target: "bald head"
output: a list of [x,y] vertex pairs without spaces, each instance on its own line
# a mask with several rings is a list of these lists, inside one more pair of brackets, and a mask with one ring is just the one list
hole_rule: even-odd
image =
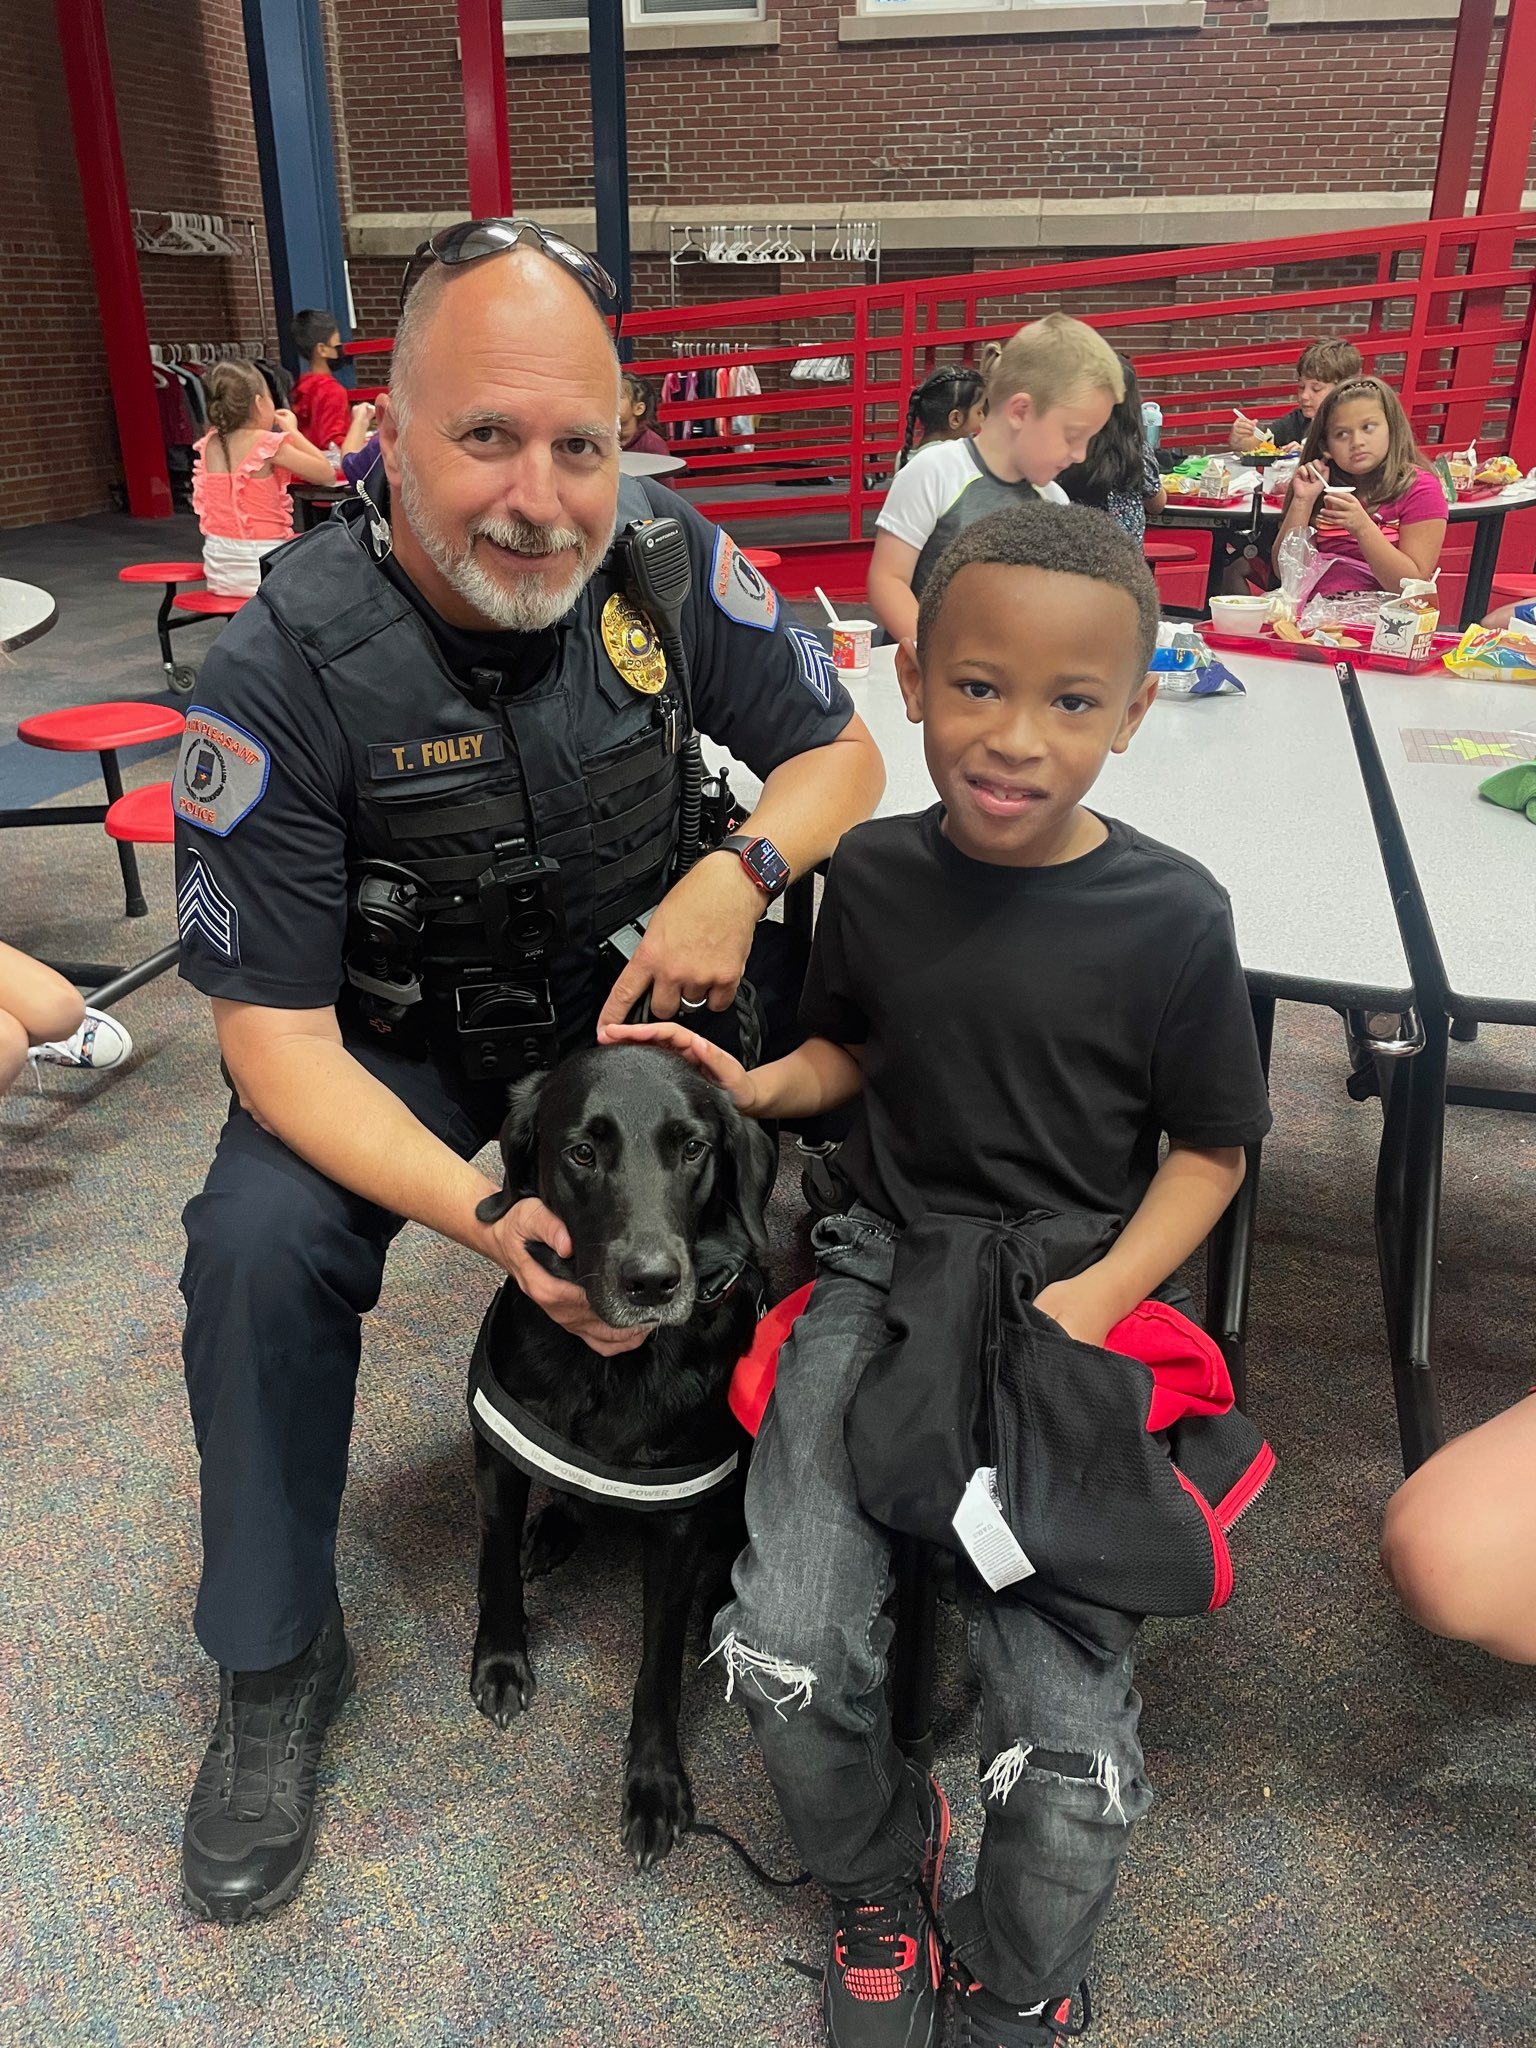
[[456,624],[535,632],[551,625],[572,607],[611,543],[617,510],[619,366],[607,325],[582,285],[558,262],[526,246],[455,268],[434,263],[411,292],[397,332],[388,406],[379,430],[392,496],[391,521],[397,560],[443,616]]
[[618,356],[606,322],[587,291],[565,267],[532,244],[523,243],[506,252],[457,267],[432,260],[410,290],[397,325],[391,361],[390,402],[397,416],[408,411],[442,314],[448,334],[456,336],[461,317],[494,321],[509,344],[515,347],[518,329],[588,332],[618,377]]

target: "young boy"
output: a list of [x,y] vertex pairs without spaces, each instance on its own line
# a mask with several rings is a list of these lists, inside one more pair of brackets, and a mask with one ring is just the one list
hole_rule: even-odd
[[[835,2048],[934,2048],[945,1988],[933,1924],[949,1817],[942,1790],[896,1751],[885,1697],[891,1536],[860,1510],[843,1434],[844,1411],[885,1328],[897,1236],[926,1212],[991,1218],[1086,1209],[1124,1226],[1097,1264],[1040,1290],[1035,1304],[1081,1342],[1100,1346],[1119,1318],[1166,1281],[1210,1232],[1242,1180],[1245,1146],[1269,1128],[1267,1097],[1226,895],[1195,862],[1084,806],[1108,753],[1126,748],[1152,702],[1157,593],[1133,541],[1096,509],[1039,505],[979,521],[949,548],[924,589],[916,642],[898,651],[900,685],[940,799],[927,813],[876,820],[847,833],[831,863],[801,1010],[807,1043],[752,1073],[678,1025],[615,1028],[676,1045],[755,1117],[822,1109],[859,1096],[840,1164],[854,1192],[848,1211],[817,1224],[818,1284],[785,1346],[748,1475],[748,1545],[712,1637],[742,1695],[799,1855],[831,1895],[834,1927],[822,1985],[826,2038]],[[943,1909],[956,1969],[948,2040],[957,2048],[1051,2048],[1065,2038],[1133,1822],[1147,1809],[1130,1618],[1120,1656],[1091,1649],[1024,1599],[994,1594],[962,1570],[970,1650],[982,1686],[986,1816],[975,1889]]]
[[619,435],[621,448],[626,452],[666,456],[670,451],[664,438],[656,429],[656,401],[652,387],[646,380],[633,372],[625,371],[621,377],[619,409]]
[[874,615],[897,643],[913,640],[921,595],[938,559],[960,531],[988,513],[1038,498],[1065,503],[1054,477],[1085,457],[1088,445],[1125,393],[1117,354],[1093,329],[1062,314],[1052,314],[1019,330],[1002,349],[987,381],[987,416],[975,437],[936,448],[896,474],[879,515],[868,580],[868,599]]
[[300,432],[322,452],[335,447],[342,455],[358,452],[372,433],[373,406],[352,403],[351,394],[330,368],[342,355],[336,316],[328,309],[305,309],[295,314],[290,330],[296,349],[308,368],[294,384],[290,403]]
[[1361,377],[1364,365],[1359,351],[1350,343],[1320,339],[1305,346],[1297,362],[1297,406],[1267,428],[1239,414],[1231,430],[1230,445],[1234,453],[1249,454],[1267,434],[1282,453],[1298,450],[1318,409],[1336,384]]

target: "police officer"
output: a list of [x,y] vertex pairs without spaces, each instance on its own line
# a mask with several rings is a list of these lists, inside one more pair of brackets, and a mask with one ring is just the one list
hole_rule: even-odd
[[[588,256],[531,223],[469,223],[436,237],[405,300],[369,496],[285,550],[206,659],[174,783],[182,973],[212,999],[219,1045],[237,1096],[203,1191],[187,1207],[185,1368],[201,1470],[203,1569],[194,1627],[221,1671],[218,1717],[185,1819],[182,1884],[194,1912],[239,1921],[293,1895],[312,1851],[317,1767],[329,1721],[354,1680],[333,1574],[363,1316],[376,1302],[388,1243],[409,1218],[478,1251],[597,1352],[614,1355],[647,1335],[609,1327],[529,1249],[571,1250],[559,1219],[529,1199],[489,1226],[474,1211],[493,1186],[468,1162],[499,1127],[509,1084],[649,996],[656,1015],[730,1006],[758,921],[787,878],[819,862],[878,799],[880,758],[813,636],[797,631],[733,543],[663,487],[619,477],[617,359],[600,308],[613,286]],[[694,722],[764,778],[750,833],[674,876],[691,803],[688,732]],[[659,904],[622,973],[603,964],[606,935]]]

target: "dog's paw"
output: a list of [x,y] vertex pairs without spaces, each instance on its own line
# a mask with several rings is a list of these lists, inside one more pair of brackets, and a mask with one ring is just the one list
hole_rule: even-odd
[[646,1871],[671,1852],[694,1819],[694,1805],[690,1782],[680,1763],[631,1766],[626,1777],[621,1814],[621,1832],[625,1850],[640,1871]]
[[477,1640],[472,1663],[470,1690],[477,1709],[500,1728],[505,1729],[531,1706],[538,1682],[525,1648],[501,1649],[484,1646]]
[[521,1572],[525,1583],[551,1573],[566,1561],[582,1541],[586,1529],[579,1519],[557,1503],[549,1503],[528,1524],[524,1534],[521,1558]]

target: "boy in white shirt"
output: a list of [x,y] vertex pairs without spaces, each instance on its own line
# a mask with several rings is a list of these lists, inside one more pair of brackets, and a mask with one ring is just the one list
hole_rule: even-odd
[[920,594],[934,565],[960,531],[988,514],[1036,497],[1066,503],[1054,477],[1085,457],[1088,445],[1125,393],[1123,375],[1115,351],[1094,329],[1064,314],[1051,314],[1020,329],[1004,346],[988,378],[988,416],[974,439],[942,444],[896,474],[879,516],[866,593],[873,615],[898,644],[915,639]]

